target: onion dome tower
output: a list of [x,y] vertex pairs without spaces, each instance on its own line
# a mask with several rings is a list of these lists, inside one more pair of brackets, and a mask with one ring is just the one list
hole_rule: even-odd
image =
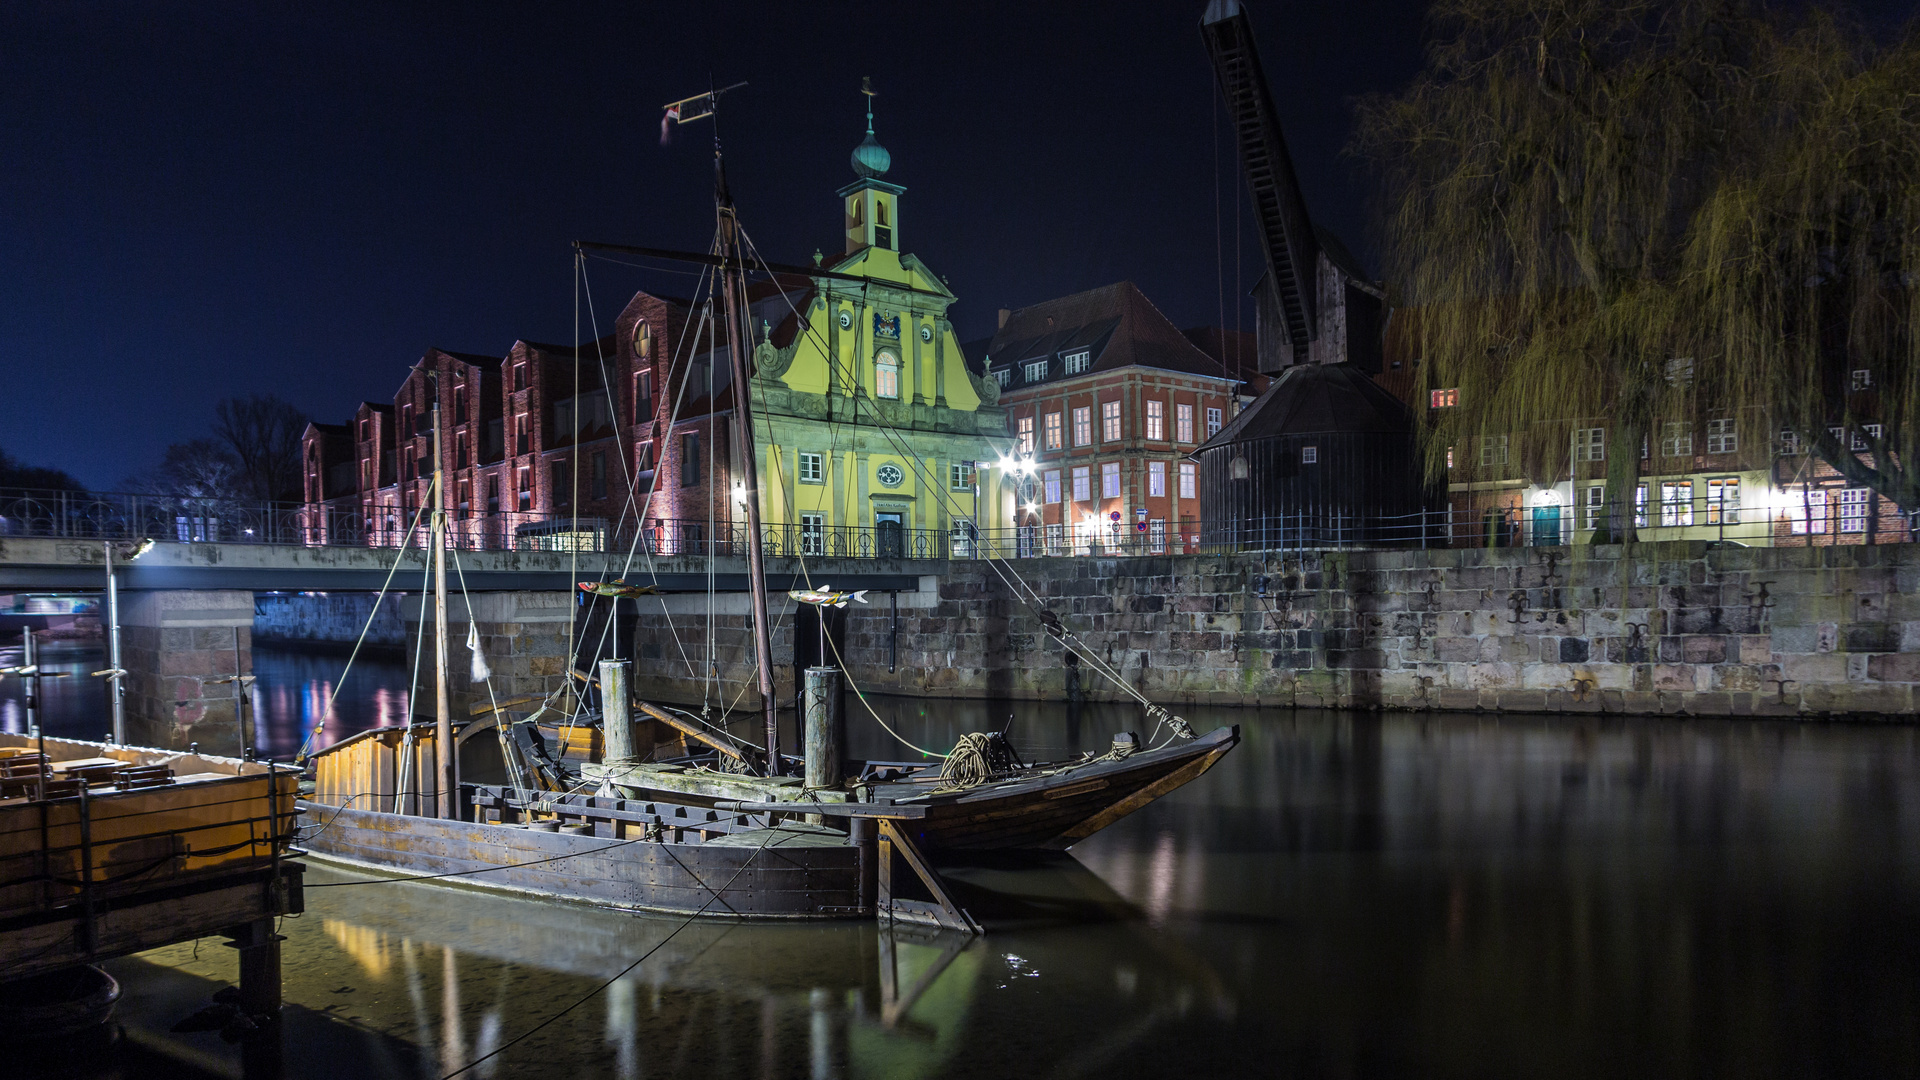
[[862,92],[867,101],[865,137],[851,153],[851,167],[860,179],[838,192],[845,204],[846,254],[850,255],[864,248],[876,247],[898,252],[898,200],[906,188],[880,179],[891,167],[891,156],[874,134],[872,102],[876,94],[871,88],[870,79],[863,79]]

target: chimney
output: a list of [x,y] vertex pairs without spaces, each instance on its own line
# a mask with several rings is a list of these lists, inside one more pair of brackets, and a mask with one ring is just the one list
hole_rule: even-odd
[[998,310],[998,327],[1003,329],[1010,315],[1010,310],[1003,308]]

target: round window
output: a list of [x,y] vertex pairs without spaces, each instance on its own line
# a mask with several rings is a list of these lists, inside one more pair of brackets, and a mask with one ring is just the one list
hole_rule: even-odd
[[853,324],[853,317],[851,311],[842,310],[838,317],[838,321],[839,325],[842,330],[850,330]]
[[897,487],[904,479],[903,470],[896,464],[888,463],[882,465],[877,469],[876,476],[879,482],[886,487]]
[[920,330],[920,336],[923,342],[931,342],[933,335],[933,331],[931,326],[923,325]]

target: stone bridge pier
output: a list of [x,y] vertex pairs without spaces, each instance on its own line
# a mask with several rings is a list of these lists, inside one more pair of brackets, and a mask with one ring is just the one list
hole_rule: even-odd
[[[237,682],[214,683],[209,680],[252,673],[253,592],[247,590],[194,590],[123,591],[120,612],[123,667],[129,672],[125,685],[126,738],[129,744],[181,750],[196,742],[202,753],[240,757],[243,743],[238,703],[244,692]],[[111,726],[110,716],[102,715],[102,734]]]

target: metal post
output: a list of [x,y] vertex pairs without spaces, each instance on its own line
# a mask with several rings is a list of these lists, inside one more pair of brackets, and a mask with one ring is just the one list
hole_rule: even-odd
[[816,667],[806,669],[804,703],[805,786],[809,789],[829,789],[838,787],[843,773],[841,754],[844,743],[844,716],[841,708],[840,677],[838,670],[830,667]]
[[452,820],[456,815],[455,790],[456,766],[452,732],[448,685],[448,662],[445,564],[446,524],[439,389],[436,379],[432,408],[434,463],[432,486],[433,503],[431,536],[434,552],[436,700],[435,755],[438,774],[438,817]]
[[628,694],[630,662],[610,659],[599,661],[599,677],[602,696],[602,731],[604,746],[604,761],[607,765],[636,761],[636,742],[630,712],[630,703]]
[[121,666],[121,641],[117,581],[113,566],[112,542],[107,540],[104,544],[107,582],[109,649],[109,667],[114,673],[109,676],[113,742],[124,746],[126,742],[123,677],[119,673]]

